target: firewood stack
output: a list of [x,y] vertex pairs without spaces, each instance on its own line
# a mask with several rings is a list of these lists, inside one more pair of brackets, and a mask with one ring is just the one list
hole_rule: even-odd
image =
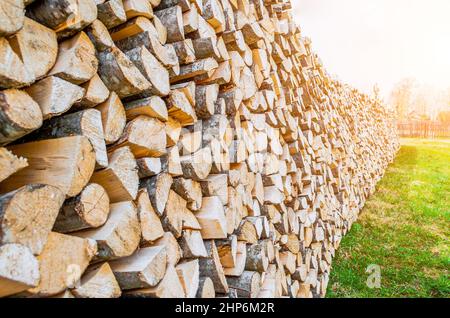
[[0,8],[0,296],[39,297],[324,297],[334,256],[342,237],[347,233],[399,147],[391,116],[380,103],[330,78],[291,16],[290,0],[2,0]]

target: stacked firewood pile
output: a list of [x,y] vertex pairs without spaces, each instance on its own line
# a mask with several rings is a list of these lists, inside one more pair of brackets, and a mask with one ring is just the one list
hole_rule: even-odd
[[37,297],[320,297],[325,295],[333,258],[343,235],[347,233],[399,147],[391,116],[380,103],[331,79],[292,19],[290,0],[1,0],[0,11],[0,296]]

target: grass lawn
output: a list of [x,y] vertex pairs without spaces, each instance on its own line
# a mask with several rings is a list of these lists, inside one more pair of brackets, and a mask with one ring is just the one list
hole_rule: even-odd
[[[360,216],[359,220],[344,239],[334,261],[327,296],[336,297],[450,297],[450,140],[438,140],[402,139],[402,147],[394,164],[389,167],[384,178],[379,184],[376,193],[368,201]],[[381,271],[381,288],[370,289],[365,283],[370,274],[366,273],[366,268],[372,264],[380,265]]]

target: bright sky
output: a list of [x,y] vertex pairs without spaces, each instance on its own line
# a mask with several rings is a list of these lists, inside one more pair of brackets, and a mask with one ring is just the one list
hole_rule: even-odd
[[406,77],[414,77],[420,82],[439,88],[450,88],[450,0],[291,0],[294,6],[296,20],[303,31],[303,35],[311,37],[314,49],[322,59],[328,71],[336,75],[342,80],[366,91],[371,91],[373,84],[378,83],[384,96],[388,95],[395,83]]

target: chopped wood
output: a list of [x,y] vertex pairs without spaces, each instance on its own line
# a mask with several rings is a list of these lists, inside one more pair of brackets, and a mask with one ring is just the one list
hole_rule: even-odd
[[52,185],[59,188],[63,193],[69,197],[77,196],[88,182],[95,168],[95,153],[91,144],[87,138],[82,136],[75,136],[60,138],[43,140],[16,145],[9,148],[14,154],[28,158],[29,166],[21,170],[0,184],[0,193],[4,193],[18,188],[25,185],[36,183]]
[[101,227],[106,222],[109,215],[109,205],[110,203],[108,195],[102,186],[94,183],[92,183],[87,185],[79,195],[73,198],[66,200],[60,211],[53,227],[54,231],[62,233],[68,233],[84,229]]
[[70,291],[77,298],[117,298],[121,296],[121,289],[113,273],[109,264],[105,262],[105,263],[98,264],[90,266],[83,275],[75,288]]
[[0,182],[7,178],[16,172],[28,166],[28,162],[26,158],[18,157],[16,156],[6,148],[0,147]]

